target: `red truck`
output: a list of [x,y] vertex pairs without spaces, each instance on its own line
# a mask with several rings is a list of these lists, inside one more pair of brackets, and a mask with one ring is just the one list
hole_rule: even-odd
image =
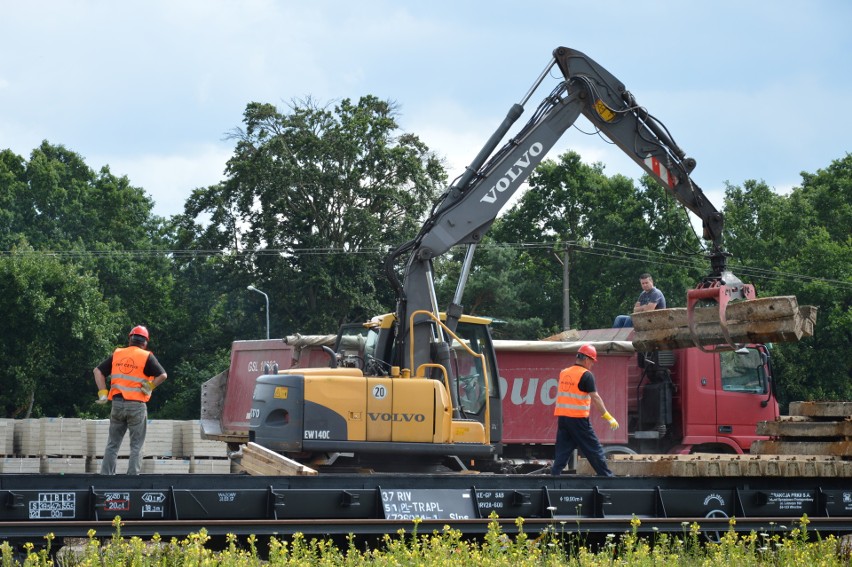
[[[775,420],[779,415],[767,347],[755,344],[739,350],[709,353],[693,348],[637,354],[631,343],[632,329],[578,330],[569,341],[495,341],[502,406],[502,459],[532,461],[551,458],[556,424],[552,411],[560,370],[571,364],[580,345],[589,342],[596,346],[599,360],[594,369],[598,389],[612,415],[623,425],[614,432],[596,415],[591,420],[607,452],[630,453],[748,452],[753,440],[766,438],[756,435],[756,423]],[[255,380],[259,375],[295,367],[312,368],[327,366],[335,335],[302,337],[297,335],[283,339],[233,342],[230,368],[205,384],[202,393],[202,425],[206,437],[234,443],[247,441]]]
[[[635,352],[630,341],[632,329],[598,329],[578,332],[573,342],[530,341],[494,341],[500,375],[503,414],[504,457],[528,458],[542,455],[541,445],[552,445],[556,432],[556,422],[552,414],[560,370],[574,361],[574,354],[582,343],[591,342],[598,349],[598,361],[593,370],[598,390],[611,414],[624,426],[613,432],[599,416],[591,417],[595,429],[608,452],[666,453],[714,452],[747,453],[753,441],[766,438],[756,434],[756,424],[761,421],[774,421],[779,414],[767,348],[762,345],[752,345],[739,351],[703,352],[696,348],[641,354]],[[543,447],[543,455],[552,455],[552,447]]]

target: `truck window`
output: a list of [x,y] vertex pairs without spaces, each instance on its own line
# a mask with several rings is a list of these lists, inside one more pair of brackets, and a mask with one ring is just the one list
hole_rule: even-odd
[[766,375],[762,357],[757,349],[745,348],[735,351],[727,351],[720,353],[722,387],[724,391],[764,394],[767,392]]

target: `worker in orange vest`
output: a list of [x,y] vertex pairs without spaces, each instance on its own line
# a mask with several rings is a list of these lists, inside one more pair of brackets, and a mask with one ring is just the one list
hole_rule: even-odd
[[556,476],[560,475],[574,450],[579,448],[599,476],[614,476],[607,465],[603,449],[589,421],[590,408],[593,403],[614,431],[620,425],[608,412],[601,397],[596,391],[595,378],[590,370],[597,359],[596,347],[585,343],[580,348],[574,365],[561,371],[554,413],[558,418],[558,426],[552,475]]
[[[147,350],[149,335],[147,328],[143,326],[136,326],[129,333],[128,347],[116,348],[113,354],[98,365],[93,371],[95,381],[98,388],[98,404],[112,403],[110,417],[109,436],[102,463],[100,473],[108,475],[115,474],[117,455],[125,434],[129,431],[130,443],[130,454],[127,474],[136,475],[141,471],[142,448],[145,440],[147,428],[147,409],[146,402],[150,399],[152,391],[166,380],[167,374],[153,353]],[[110,377],[110,388],[106,387],[106,376]]]

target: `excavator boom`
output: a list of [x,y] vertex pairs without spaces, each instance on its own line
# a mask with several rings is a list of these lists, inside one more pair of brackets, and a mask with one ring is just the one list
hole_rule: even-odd
[[[554,145],[582,114],[684,206],[702,220],[703,237],[708,243],[709,272],[688,296],[686,310],[668,309],[634,316],[635,344],[641,351],[696,346],[703,350],[739,348],[742,343],[798,340],[812,333],[816,309],[801,310],[790,297],[757,299],[752,285],[743,283],[727,269],[728,252],[723,247],[723,217],[690,176],[697,162],[678,146],[665,126],[642,106],[620,81],[586,55],[573,49],[560,46],[522,102],[515,105],[464,173],[441,197],[417,237],[391,253],[385,268],[398,296],[396,315],[399,322],[395,365],[412,368],[419,363],[435,361],[436,345],[442,342],[442,333],[427,317],[414,318],[412,336],[407,329],[412,312],[439,314],[432,275],[432,259],[463,243],[469,247],[454,300],[446,311],[450,330],[462,312],[461,299],[475,248],[500,211]],[[523,128],[497,151],[497,146],[523,112],[524,105],[555,65],[562,73],[565,79],[547,96]],[[402,283],[397,277],[393,263],[405,253],[409,254]],[[750,308],[727,310],[739,301],[751,304]]]

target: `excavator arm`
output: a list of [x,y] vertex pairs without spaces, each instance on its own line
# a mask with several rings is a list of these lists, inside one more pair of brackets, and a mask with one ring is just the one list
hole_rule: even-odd
[[[650,323],[633,319],[638,335],[644,323],[652,332],[652,337],[635,341],[642,351],[695,345],[704,348],[715,344],[736,349],[738,336],[728,329],[725,312],[728,301],[754,299],[754,288],[743,283],[726,269],[727,254],[723,247],[723,216],[709,201],[690,175],[696,164],[675,142],[665,126],[638,104],[632,94],[611,74],[582,52],[560,46],[553,53],[553,57],[521,102],[513,105],[506,117],[464,173],[449,187],[438,201],[417,236],[392,252],[386,261],[386,272],[397,293],[395,365],[411,368],[424,363],[442,363],[447,348],[442,331],[434,322],[439,313],[432,272],[432,260],[457,245],[466,244],[468,248],[455,295],[446,313],[447,325],[451,330],[462,313],[461,298],[472,263],[474,250],[501,210],[563,134],[582,114],[702,221],[704,239],[708,241],[711,271],[690,294],[685,323],[659,317]],[[541,103],[525,125],[498,150],[498,145],[524,111],[524,106],[555,65],[565,78]],[[713,332],[699,331],[694,315],[698,305],[713,302],[716,316]],[[683,343],[670,328],[685,325],[691,345]],[[396,272],[397,260],[408,254],[401,283]],[[780,339],[777,334],[763,333],[774,340],[791,340],[789,334]],[[760,339],[759,333],[747,336],[753,343]],[[433,313],[434,317],[423,316],[423,312]]]

